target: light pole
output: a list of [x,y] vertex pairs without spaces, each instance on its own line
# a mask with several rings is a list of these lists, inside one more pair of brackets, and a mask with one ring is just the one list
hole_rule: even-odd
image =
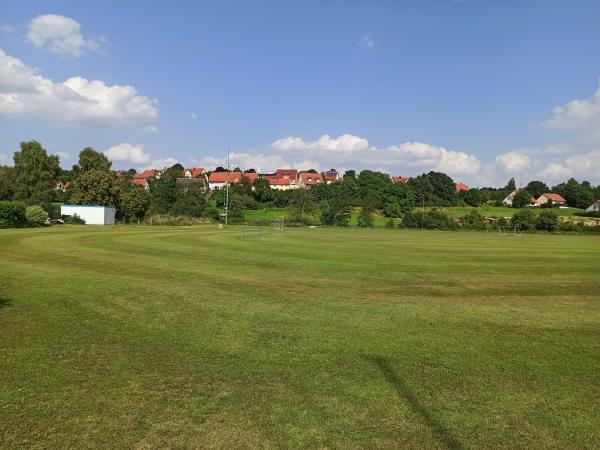
[[226,191],[225,212],[225,226],[227,226],[228,222],[228,215],[229,193],[229,185],[230,163],[230,150],[228,147],[227,158],[227,165],[226,186]]

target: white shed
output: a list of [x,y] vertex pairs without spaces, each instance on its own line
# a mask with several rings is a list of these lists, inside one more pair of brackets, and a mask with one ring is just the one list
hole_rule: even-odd
[[86,222],[86,224],[105,225],[113,225],[115,221],[115,210],[113,207],[96,205],[61,205],[61,216],[73,216],[76,214]]

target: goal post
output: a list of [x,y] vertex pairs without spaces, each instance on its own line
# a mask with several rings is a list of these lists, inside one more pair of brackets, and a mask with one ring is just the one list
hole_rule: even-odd
[[521,234],[519,226],[500,226],[499,225],[498,230],[499,235],[511,235],[516,236]]
[[261,239],[261,233],[259,228],[242,228],[240,234],[240,240],[243,241],[260,241]]
[[274,230],[282,231],[284,228],[284,218],[282,217],[280,217],[275,219],[272,225]]

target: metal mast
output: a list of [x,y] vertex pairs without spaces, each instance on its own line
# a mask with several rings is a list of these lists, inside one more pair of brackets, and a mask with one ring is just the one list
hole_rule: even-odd
[[228,216],[229,194],[229,185],[230,163],[230,149],[228,149],[227,156],[227,166],[226,187],[226,191],[225,212],[225,226],[227,226],[228,222]]

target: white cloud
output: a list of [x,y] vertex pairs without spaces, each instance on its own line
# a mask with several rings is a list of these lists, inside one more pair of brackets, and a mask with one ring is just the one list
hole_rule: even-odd
[[58,155],[61,161],[67,160],[71,159],[71,158],[70,154],[66,152],[59,151],[54,154]]
[[13,26],[8,24],[3,24],[5,25],[0,26],[0,31],[4,32],[5,33],[13,33],[15,30],[16,32],[16,27]]
[[402,173],[431,170],[442,171],[454,176],[460,176],[474,174],[480,169],[481,165],[478,159],[474,156],[463,152],[459,152],[421,142],[405,143],[381,149],[369,146],[368,139],[349,134],[345,134],[335,138],[325,135],[314,141],[306,141],[299,137],[288,137],[279,139],[271,144],[273,149],[287,153],[310,157],[312,166],[316,168],[334,167],[343,164],[349,167],[383,170],[392,173]]
[[198,117],[197,113],[193,112],[191,113],[191,117],[193,120],[197,120],[198,118]]
[[145,127],[144,127],[143,131],[147,133],[156,133],[159,131],[158,127],[157,127],[153,125],[149,125]]
[[0,165],[12,165],[13,160],[12,159],[12,158],[7,155],[3,154],[0,154]]
[[161,170],[162,169],[168,168],[178,163],[178,159],[172,157],[168,157],[166,158],[162,158],[153,160],[148,164],[143,167],[145,169],[152,168]]
[[452,176],[468,175],[476,173],[481,167],[480,161],[474,156],[466,153],[448,150],[444,148],[425,143],[415,142],[413,143],[405,143],[398,146],[392,146],[383,151],[383,158],[387,159],[391,157],[391,162],[397,166],[403,167],[418,168],[425,170],[432,170],[444,172]]
[[323,135],[315,141],[306,142],[302,138],[296,137],[287,137],[276,140],[271,145],[274,149],[286,152],[304,152],[308,151],[315,152],[327,151],[336,152],[351,152],[363,150],[367,150],[369,146],[368,140],[360,137],[348,134],[344,134],[336,138],[332,138],[328,135]]
[[36,70],[26,65],[22,61],[7,54],[0,48],[0,114],[15,116],[39,117],[44,119],[68,123],[76,123],[97,126],[116,126],[150,122],[158,117],[157,101],[144,96],[139,95],[135,87],[126,85],[107,85],[104,81],[95,80],[91,81],[81,77],[72,77],[61,83],[56,83],[38,74]]
[[565,105],[553,108],[553,116],[544,122],[545,127],[549,129],[575,132],[580,134],[580,138],[595,144],[600,144],[600,87],[591,98],[582,100],[572,100]]
[[560,163],[554,162],[547,165],[538,175],[546,180],[554,182],[564,181],[570,177],[574,177],[580,180],[587,180],[593,183],[600,183],[600,151],[591,151],[570,156]]
[[375,44],[375,42],[370,33],[368,33],[363,36],[359,42],[359,46],[364,47],[365,47],[370,50],[370,49],[374,48]]
[[531,162],[530,157],[526,154],[515,151],[512,151],[498,155],[495,159],[495,166],[498,171],[507,174],[518,174],[525,170],[529,169]]
[[31,20],[28,29],[27,40],[35,46],[39,48],[47,48],[51,51],[63,57],[79,57],[87,50],[99,50],[99,43],[83,36],[81,32],[81,27],[79,23],[73,19],[59,15],[51,14],[38,16]]
[[151,161],[151,155],[145,153],[143,145],[139,144],[134,145],[127,143],[124,143],[114,146],[103,152],[111,161],[115,161],[130,162],[136,165],[141,166],[147,164]]

